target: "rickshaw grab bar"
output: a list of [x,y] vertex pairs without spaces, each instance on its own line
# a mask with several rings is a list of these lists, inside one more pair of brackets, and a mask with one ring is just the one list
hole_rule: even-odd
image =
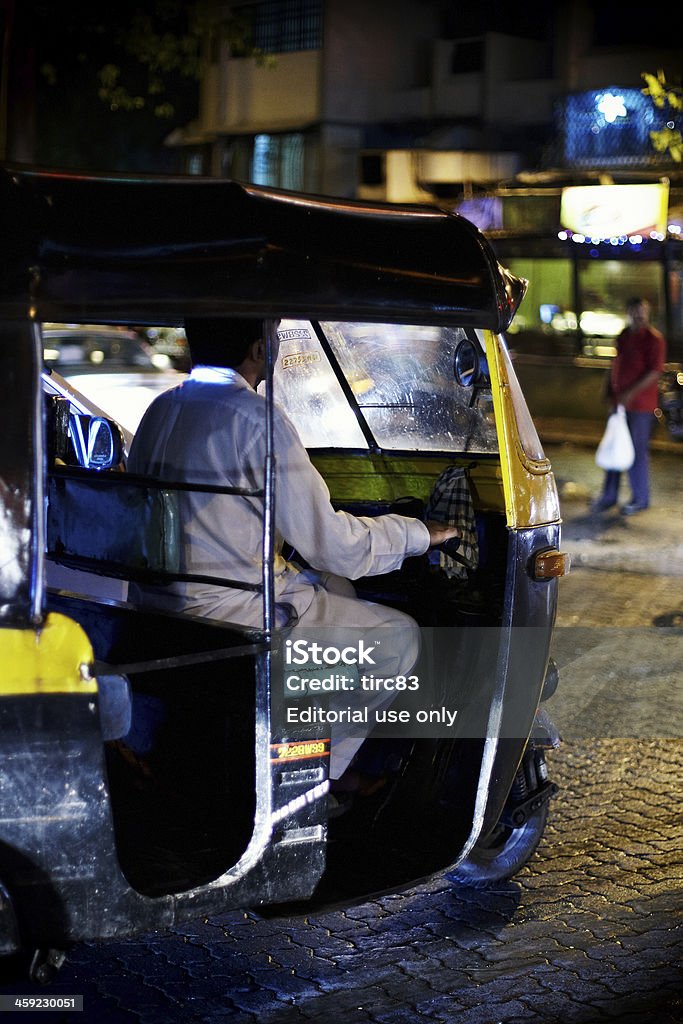
[[96,660],[92,666],[94,675],[115,673],[121,675],[137,674],[146,672],[186,667],[212,662],[227,660],[233,658],[256,655],[268,650],[268,643],[259,643],[247,644],[190,654],[118,665],[114,665]]
[[147,569],[131,566],[123,562],[118,562],[79,555],[63,555],[57,552],[48,552],[46,558],[63,565],[67,568],[74,568],[83,571],[91,570],[100,575],[142,583],[188,582],[201,583],[259,593],[263,591],[263,585],[228,578],[196,573],[182,573],[165,570],[161,568],[151,568]]
[[228,485],[204,484],[196,482],[162,481],[154,477],[147,477],[139,474],[102,471],[102,472],[76,467],[59,466],[47,472],[50,478],[65,478],[91,482],[95,479],[93,472],[97,473],[96,477],[98,484],[109,484],[115,487],[121,485],[130,484],[165,490],[178,491],[184,491],[236,495],[251,497],[264,497],[264,490],[260,488],[242,488]]

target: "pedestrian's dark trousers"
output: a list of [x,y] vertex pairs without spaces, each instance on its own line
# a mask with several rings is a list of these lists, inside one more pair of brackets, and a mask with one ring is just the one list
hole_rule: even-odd
[[[627,411],[627,420],[635,451],[634,462],[628,473],[631,490],[631,502],[644,508],[648,507],[650,503],[649,474],[649,447],[654,419],[652,412],[635,412]],[[617,503],[621,473],[614,471],[606,471],[602,497],[605,503]]]

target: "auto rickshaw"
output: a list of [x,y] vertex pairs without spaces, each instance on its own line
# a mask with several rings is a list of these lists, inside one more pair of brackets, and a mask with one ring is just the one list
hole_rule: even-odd
[[[70,946],[81,941],[130,936],[232,908],[329,903],[402,888],[447,868],[454,884],[482,885],[511,876],[525,864],[540,839],[555,786],[549,779],[544,753],[558,740],[541,704],[558,682],[550,651],[559,579],[569,568],[560,548],[560,512],[556,487],[502,338],[525,292],[525,283],[501,268],[485,238],[465,218],[436,208],[375,205],[300,195],[220,180],[75,175],[4,167],[0,179],[4,242],[0,258],[0,359],[6,388],[0,409],[2,528],[0,631],[0,954],[30,956],[32,979],[47,980]],[[272,431],[272,396],[291,416],[337,507],[368,516],[395,509],[422,517],[441,473],[457,470],[476,553],[464,563],[445,550],[406,560],[400,571],[355,582],[362,597],[406,609],[431,640],[452,636],[459,718],[456,727],[412,728],[418,714],[449,703],[448,682],[429,705],[408,704],[399,730],[370,729],[360,751],[382,765],[383,787],[334,817],[328,799],[329,727],[283,717],[282,654],[290,633],[276,625],[273,603],[273,504],[277,499],[277,466],[270,445],[260,486],[250,496],[263,510],[262,628],[140,608],[128,598],[128,585],[184,579],[177,543],[177,483],[136,476],[125,468],[130,434],[43,364],[43,322],[181,327],[186,316],[257,317],[267,322],[270,352],[266,385],[266,431]],[[132,738],[161,707],[164,716],[144,757]],[[240,588],[227,564],[222,585]]]

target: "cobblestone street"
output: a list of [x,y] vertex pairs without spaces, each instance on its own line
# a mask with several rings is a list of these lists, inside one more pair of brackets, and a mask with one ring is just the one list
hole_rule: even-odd
[[[632,731],[606,730],[589,701],[593,735],[570,735],[550,759],[551,776],[560,786],[541,845],[527,867],[513,881],[487,891],[458,888],[443,874],[408,892],[305,917],[282,917],[234,912],[133,941],[81,946],[72,952],[50,993],[83,994],[85,1011],[58,1018],[70,1022],[162,1024],[240,1022],[283,1024],[311,1021],[351,1024],[414,1024],[421,1021],[466,1024],[681,1024],[683,1020],[683,819],[683,741],[674,726],[664,739],[646,713]],[[660,704],[680,700],[680,612],[683,605],[683,568],[677,560],[681,483],[677,465],[664,455],[656,465],[659,508],[648,522],[602,524],[611,552],[608,565],[589,553],[596,528],[586,520],[586,499],[596,480],[592,452],[559,448],[551,452],[559,480],[570,496],[563,503],[567,544],[574,552],[575,568],[562,584],[558,631],[569,637],[575,625],[603,630],[587,648],[603,647],[618,681],[634,658],[615,627],[648,637],[646,681]],[[581,700],[595,673],[573,652],[565,672],[572,699]],[[664,570],[650,575],[632,560],[646,545],[666,554]],[[677,647],[664,658],[663,639]],[[632,720],[645,704],[627,710]]]
[[443,876],[411,892],[308,918],[263,918],[251,913],[233,913],[177,929],[174,934],[75,950],[51,991],[84,994],[87,1013],[73,1018],[106,1022],[140,1021],[146,1023],[258,1021],[274,1024],[307,1021],[399,1023],[457,1021],[463,1024],[596,1024],[605,1020],[628,1024],[677,1024],[683,1020],[683,937],[680,926],[683,831],[680,814],[683,744],[675,741],[600,740],[590,744],[569,744],[553,757],[553,776],[561,786],[546,834],[536,855],[515,881],[487,892],[456,888]]

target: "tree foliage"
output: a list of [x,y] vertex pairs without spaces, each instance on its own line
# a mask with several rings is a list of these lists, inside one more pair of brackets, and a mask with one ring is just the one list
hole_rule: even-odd
[[233,13],[217,0],[146,0],[120,0],[110,7],[95,5],[75,21],[70,32],[72,45],[52,60],[45,60],[40,67],[45,83],[58,86],[69,75],[68,60],[89,65],[94,74],[93,86],[100,100],[113,112],[146,111],[169,121],[177,112],[178,96],[189,89],[197,89],[208,47],[226,40],[233,54],[254,56],[263,63],[268,59],[251,45],[249,20],[242,15]]
[[651,73],[642,73],[641,76],[646,83],[646,88],[642,89],[643,94],[650,96],[654,105],[659,109],[665,112],[666,121],[664,126],[649,133],[654,149],[661,153],[668,153],[675,162],[680,163],[683,159],[683,139],[680,129],[680,114],[683,109],[683,91],[680,85],[672,85],[667,83],[664,71],[660,69],[655,75]]

